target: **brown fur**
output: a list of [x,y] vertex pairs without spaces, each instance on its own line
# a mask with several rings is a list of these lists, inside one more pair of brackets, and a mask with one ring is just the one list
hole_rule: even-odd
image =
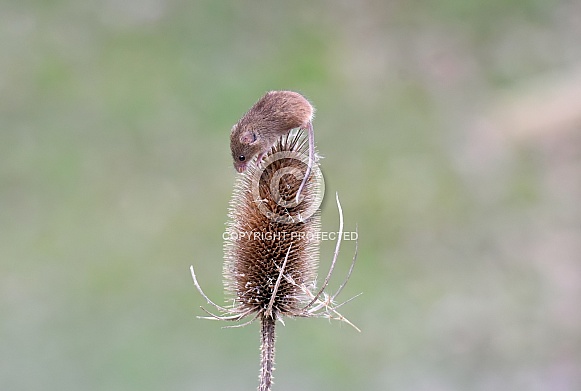
[[[306,128],[313,118],[314,109],[307,99],[298,93],[290,91],[270,91],[260,98],[238,122],[232,128],[230,139],[230,144],[234,165],[238,172],[243,172],[251,160],[257,155],[261,158],[275,143],[278,138],[295,128]],[[241,161],[241,156],[245,158]]]

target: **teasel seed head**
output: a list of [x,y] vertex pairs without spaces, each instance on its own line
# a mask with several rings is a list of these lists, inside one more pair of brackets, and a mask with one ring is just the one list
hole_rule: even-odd
[[322,178],[316,158],[311,174],[299,196],[298,204],[295,199],[308,163],[307,145],[300,131],[287,136],[281,137],[261,163],[253,164],[237,178],[230,206],[224,247],[225,255],[224,269],[225,289],[234,301],[233,309],[242,314],[255,314],[260,318],[271,317],[274,321],[284,316],[300,316],[304,314],[304,307],[308,300],[304,287],[314,286],[319,255],[320,233],[320,205],[324,191]]

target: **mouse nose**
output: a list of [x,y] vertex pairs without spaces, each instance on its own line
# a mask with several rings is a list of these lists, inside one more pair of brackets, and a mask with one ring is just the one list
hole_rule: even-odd
[[234,166],[237,172],[240,173],[244,172],[246,169],[246,164],[234,164]]

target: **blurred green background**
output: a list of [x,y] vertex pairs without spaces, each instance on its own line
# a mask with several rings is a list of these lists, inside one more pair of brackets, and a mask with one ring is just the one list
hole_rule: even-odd
[[[0,2],[0,390],[255,390],[259,363],[259,325],[224,330],[221,323],[197,319],[203,300],[192,284],[188,268],[194,263],[207,295],[222,303],[222,235],[235,174],[230,160],[228,140],[231,126],[268,89],[291,89],[303,92],[317,107],[315,130],[328,197],[323,206],[323,230],[336,231],[338,219],[332,194],[340,192],[347,231],[359,227],[360,257],[343,299],[363,291],[363,295],[342,308],[342,313],[362,329],[360,334],[344,324],[318,319],[289,320],[278,331],[275,390],[581,390],[581,2],[528,0],[500,1],[259,1],[9,1]],[[350,262],[355,243],[345,241],[332,287],[337,287]],[[321,244],[321,273],[326,273],[335,243]]]

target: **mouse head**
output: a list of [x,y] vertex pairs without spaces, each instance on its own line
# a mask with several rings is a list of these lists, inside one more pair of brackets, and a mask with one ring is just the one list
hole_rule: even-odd
[[246,169],[249,162],[260,152],[261,148],[259,144],[259,137],[257,131],[236,124],[232,129],[230,143],[234,167],[240,173]]

